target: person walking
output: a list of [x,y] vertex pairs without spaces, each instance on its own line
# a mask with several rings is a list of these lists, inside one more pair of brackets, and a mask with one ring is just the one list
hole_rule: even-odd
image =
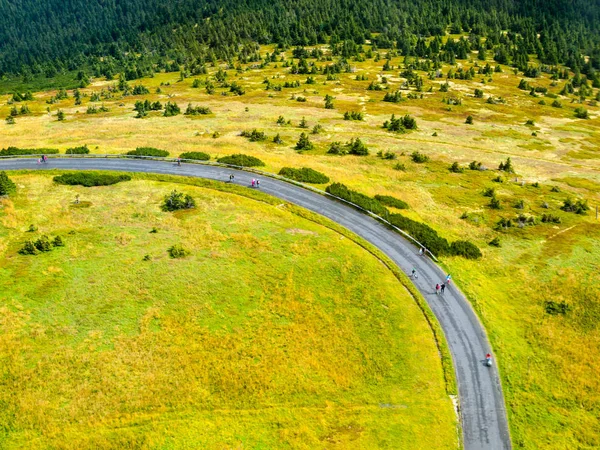
[[422,246],[419,250],[419,255],[422,256],[424,255],[424,250]]
[[229,177],[229,181],[231,184],[234,180],[234,175],[232,174],[231,173]]
[[412,273],[412,278],[414,279],[418,279],[418,275],[415,268],[413,266]]
[[436,295],[439,295],[440,288],[440,284],[438,282],[435,287],[436,293]]
[[446,278],[446,284],[449,285],[451,280],[451,276],[449,273]]
[[256,178],[256,187],[258,188],[260,183],[258,178],[257,180]]
[[441,294],[443,294],[446,286],[445,283],[442,283],[440,288],[441,290]]

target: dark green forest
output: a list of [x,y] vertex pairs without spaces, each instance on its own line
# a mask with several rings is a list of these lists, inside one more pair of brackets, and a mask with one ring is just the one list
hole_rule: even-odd
[[[260,44],[276,44],[281,48],[321,44],[330,44],[335,54],[347,59],[363,52],[362,45],[369,39],[379,49],[391,49],[402,55],[411,55],[449,62],[465,58],[469,50],[483,50],[500,62],[525,69],[532,54],[548,65],[563,64],[587,74],[600,67],[600,3],[596,0],[335,0],[182,0],[175,2],[147,0],[0,0],[0,75],[17,75],[25,81],[38,77],[54,78],[70,71],[79,71],[79,82],[90,76],[113,76],[124,71],[127,79],[135,79],[159,70],[199,72],[204,64],[221,60],[231,63],[261,61],[257,51]],[[427,38],[449,34],[467,34],[469,39],[442,45],[441,40]]]

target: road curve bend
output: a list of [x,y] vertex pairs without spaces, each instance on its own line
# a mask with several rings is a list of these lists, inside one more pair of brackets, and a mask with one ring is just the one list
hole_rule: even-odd
[[[412,281],[425,298],[443,329],[452,357],[458,384],[464,449],[469,450],[500,450],[511,449],[507,417],[499,376],[496,366],[489,368],[484,365],[484,356],[492,350],[484,329],[464,295],[453,285],[442,295],[436,296],[434,286],[446,277],[440,268],[428,258],[420,257],[416,248],[401,236],[381,223],[349,206],[335,200],[290,183],[276,179],[261,177],[260,190],[264,192],[322,215],[352,231],[383,251],[404,272],[409,274],[414,266],[418,273],[418,279]],[[249,186],[252,178],[257,178],[256,174],[220,166],[193,164],[178,165],[171,162],[129,159],[89,158],[51,158],[48,164],[37,164],[37,159],[0,159],[0,170],[40,169],[91,170],[105,170],[154,173],[197,177],[228,182],[230,173],[235,175],[235,184]]]

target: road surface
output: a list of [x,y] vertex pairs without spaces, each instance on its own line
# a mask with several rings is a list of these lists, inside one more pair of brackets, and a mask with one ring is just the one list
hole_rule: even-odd
[[228,182],[230,173],[235,175],[235,184],[249,186],[252,178],[261,178],[260,190],[264,192],[322,215],[352,231],[380,249],[405,273],[410,274],[413,267],[417,269],[418,279],[412,281],[423,295],[441,325],[448,343],[457,377],[464,448],[468,450],[502,450],[511,448],[506,411],[499,376],[495,365],[491,368],[484,366],[484,357],[491,349],[484,329],[466,298],[452,285],[440,297],[435,294],[435,284],[445,279],[445,274],[428,258],[419,256],[417,248],[385,225],[347,205],[299,186],[275,179],[257,176],[256,174],[217,166],[184,163],[180,166],[172,162],[130,159],[78,158],[51,158],[47,164],[37,165],[37,159],[0,159],[0,170],[39,169],[109,170],[131,172],[142,172],[189,176]]

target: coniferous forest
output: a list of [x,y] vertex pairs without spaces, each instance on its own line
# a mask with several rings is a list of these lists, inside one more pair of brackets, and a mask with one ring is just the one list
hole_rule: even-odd
[[[562,1],[558,0],[418,0],[414,1],[306,0],[291,2],[280,0],[184,0],[176,2],[164,2],[156,0],[99,0],[47,1],[23,0],[16,3],[4,1],[0,5],[0,76],[6,74],[22,76],[24,81],[41,76],[49,78],[68,71],[83,70],[82,76],[111,76],[124,70],[128,80],[148,75],[155,71],[179,71],[182,65],[191,72],[199,71],[204,63],[216,60],[259,61],[258,44],[277,44],[280,48],[329,43],[340,57],[351,57],[363,50],[359,46],[369,39],[380,49],[394,48],[402,55],[412,55],[449,63],[472,50],[483,49],[499,63],[525,68],[531,54],[547,65],[563,64],[588,75],[600,66],[600,4],[593,0]],[[442,44],[442,40],[430,39],[447,33],[469,35],[468,39]]]

